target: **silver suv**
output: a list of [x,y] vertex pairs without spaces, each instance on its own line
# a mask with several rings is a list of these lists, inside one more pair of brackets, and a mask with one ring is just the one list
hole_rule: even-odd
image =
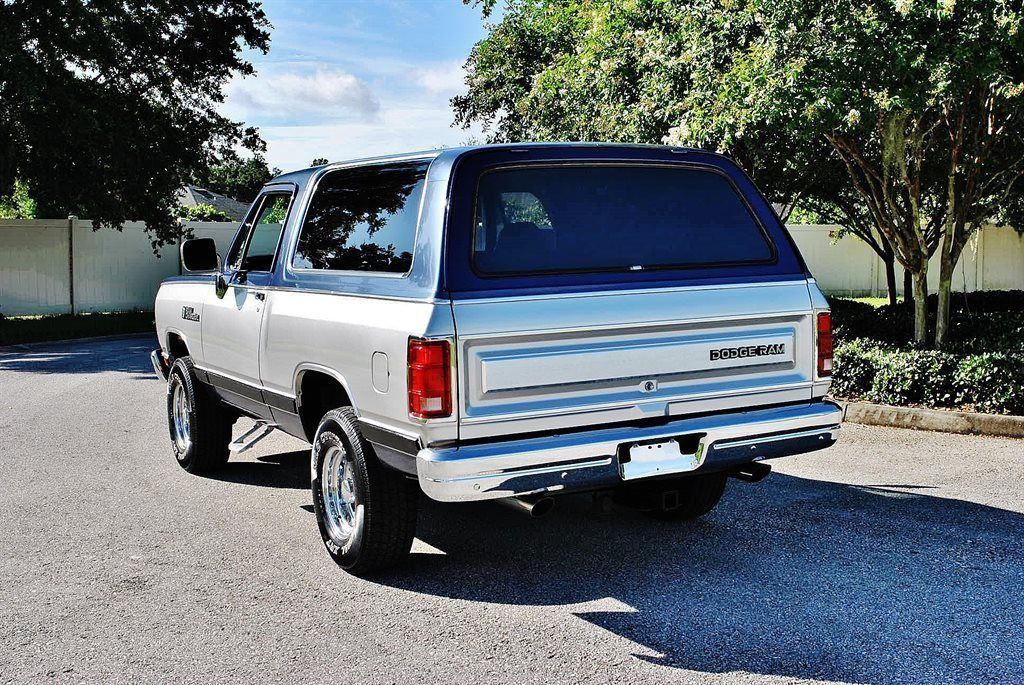
[[[312,443],[312,495],[323,541],[335,561],[354,574],[369,573],[403,560],[412,545],[419,491],[438,501],[502,500],[539,515],[558,494],[585,491],[603,493],[662,518],[687,519],[707,514],[721,498],[728,476],[756,482],[770,471],[764,459],[812,451],[833,445],[840,428],[841,410],[827,399],[832,361],[830,311],[781,222],[744,173],[725,157],[691,149],[597,144],[522,144],[454,149],[332,164],[280,176],[264,186],[222,262],[212,238],[185,241],[180,252],[186,275],[164,281],[155,304],[160,348],[152,353],[154,365],[166,378],[171,445],[181,466],[194,474],[213,470],[275,428]],[[232,426],[241,415],[255,419],[254,426],[232,441]]]

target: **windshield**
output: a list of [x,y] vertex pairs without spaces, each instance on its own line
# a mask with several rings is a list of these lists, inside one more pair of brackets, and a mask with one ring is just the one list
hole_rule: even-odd
[[626,165],[513,167],[484,173],[479,182],[473,245],[474,268],[485,275],[643,270],[772,262],[775,255],[766,235],[728,179],[715,171],[676,166]]

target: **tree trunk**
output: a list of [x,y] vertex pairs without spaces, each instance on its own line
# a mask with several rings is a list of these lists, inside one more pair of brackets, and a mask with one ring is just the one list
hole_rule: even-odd
[[927,344],[928,337],[927,314],[928,306],[927,297],[928,293],[927,274],[927,264],[920,271],[914,272],[913,277],[914,294],[913,294],[915,318],[914,325],[914,341],[922,345]]
[[914,296],[913,273],[904,268],[903,275],[903,279],[904,301],[911,304],[914,300]]
[[935,341],[936,347],[943,347],[948,341],[951,307],[951,291],[953,274],[957,259],[944,249],[940,261],[940,277],[939,281],[937,315],[935,325]]
[[897,289],[895,271],[895,258],[891,255],[885,255],[882,259],[886,272],[886,278],[888,301],[889,305],[894,306],[897,304]]

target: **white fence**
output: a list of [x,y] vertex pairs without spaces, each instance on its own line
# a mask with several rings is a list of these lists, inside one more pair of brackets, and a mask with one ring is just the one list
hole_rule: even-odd
[[[886,292],[886,277],[884,264],[867,244],[851,235],[834,242],[832,235],[833,226],[790,225],[789,230],[820,287],[829,294],[860,296],[884,296]],[[983,290],[1024,290],[1024,238],[1010,227],[989,226],[975,235],[962,254],[954,275],[953,290],[968,292]],[[932,293],[937,289],[939,277],[939,255],[935,254],[929,264],[929,288]],[[896,273],[898,287],[902,293],[903,273],[897,262]]]
[[[0,220],[0,313],[7,315],[151,309],[158,285],[163,278],[180,273],[177,245],[167,245],[155,256],[142,222],[126,223],[121,232],[110,229],[92,230],[91,220]],[[214,237],[224,255],[237,227],[236,223],[193,222],[189,224],[197,237]]]
[[[122,232],[105,229],[93,231],[88,220],[0,220],[0,312],[7,315],[151,309],[158,284],[165,277],[180,273],[177,245],[165,246],[156,257],[141,223],[126,223]],[[868,246],[851,236],[833,244],[830,227],[797,225],[789,229],[819,283],[826,292],[847,295],[885,295],[885,267]],[[1024,289],[1024,239],[1010,228],[990,227],[976,236],[961,258],[953,285],[958,291]],[[225,255],[237,223],[190,223],[195,235],[213,237]],[[938,263],[936,258],[931,267],[931,288],[937,287]]]

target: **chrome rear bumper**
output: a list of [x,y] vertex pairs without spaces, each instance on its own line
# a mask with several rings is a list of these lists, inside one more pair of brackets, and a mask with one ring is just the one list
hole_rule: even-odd
[[422,491],[438,501],[464,501],[494,499],[531,494],[612,487],[631,477],[626,468],[628,448],[635,443],[688,437],[697,449],[674,469],[671,462],[660,466],[654,475],[661,476],[687,472],[708,472],[726,470],[748,462],[808,452],[831,446],[837,439],[843,410],[832,402],[820,401],[803,404],[682,419],[656,426],[610,428],[509,441],[481,443],[438,449],[421,449],[417,455],[417,474]]

